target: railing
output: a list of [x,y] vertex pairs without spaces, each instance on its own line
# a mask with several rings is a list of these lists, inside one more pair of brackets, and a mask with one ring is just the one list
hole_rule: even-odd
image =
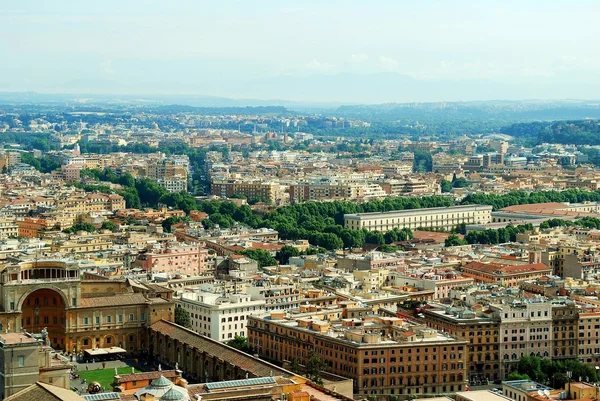
[[14,280],[8,281],[4,283],[5,285],[16,284],[41,284],[51,282],[80,281],[80,277],[63,277],[61,278],[56,278],[34,279],[28,279]]

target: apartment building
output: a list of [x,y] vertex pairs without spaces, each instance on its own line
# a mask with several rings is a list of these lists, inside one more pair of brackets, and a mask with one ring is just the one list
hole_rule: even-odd
[[578,337],[579,323],[579,313],[577,305],[572,301],[568,300],[552,301],[553,346],[552,358],[556,360],[576,358],[579,354],[578,349],[579,341]]
[[254,300],[265,301],[265,307],[267,312],[271,311],[292,309],[300,306],[301,293],[297,286],[293,284],[285,284],[272,283],[266,280],[253,281],[252,285],[246,288],[246,293]]
[[434,299],[449,298],[451,289],[458,287],[465,287],[473,284],[475,279],[468,277],[464,277],[455,272],[428,272],[421,274],[412,274],[395,271],[389,273],[388,280],[388,285],[395,286],[412,286],[421,289],[429,290],[433,291],[433,295]]
[[55,227],[64,228],[59,226],[57,221],[53,219],[43,218],[34,218],[26,217],[22,220],[17,220],[16,224],[18,228],[18,235],[25,237],[36,238],[42,236],[44,232],[52,230]]
[[448,333],[469,342],[467,365],[468,378],[470,383],[484,382],[486,380],[496,380],[500,378],[500,356],[499,325],[497,320],[471,309],[439,306],[434,305],[432,309],[423,309],[426,325],[436,330]]
[[588,363],[596,366],[600,366],[600,345],[599,341],[600,337],[600,309],[597,305],[593,307],[586,307],[579,311],[579,316],[578,327],[576,331],[578,338],[578,345],[577,349],[578,353],[578,357],[581,362]]
[[227,341],[239,336],[247,337],[247,324],[249,315],[264,315],[266,302],[262,300],[252,300],[248,294],[226,294],[203,291],[191,293],[183,293],[176,303],[176,307],[180,307],[189,312],[191,320],[191,329],[196,332],[218,341]]
[[392,396],[402,398],[428,394],[441,394],[465,390],[467,349],[468,343],[464,340],[438,332],[425,326],[418,326],[407,323],[401,319],[376,316],[363,319],[355,318],[345,318],[340,321],[322,320],[310,318],[286,319],[284,312],[274,312],[267,316],[250,316],[248,324],[249,343],[260,356],[268,360],[285,361],[296,361],[305,366],[312,352],[316,353],[327,366],[328,372],[353,379],[355,397],[373,396],[379,399],[387,399]]
[[0,240],[4,240],[13,237],[17,237],[19,234],[19,227],[13,220],[7,219],[0,219]]
[[176,192],[187,191],[187,177],[183,176],[174,176],[170,177],[161,178],[157,180],[158,185],[164,188],[169,192]]
[[164,273],[172,275],[177,274],[197,275],[202,273],[207,269],[208,249],[202,247],[198,244],[182,245],[168,244],[163,247],[151,249],[140,252],[137,259],[134,263],[134,266],[142,268],[145,272],[160,273]]
[[370,231],[386,231],[396,228],[405,228],[416,229],[421,227],[426,228],[443,228],[448,229],[463,223],[466,224],[488,224],[491,220],[491,215],[492,207],[485,205],[462,205],[460,206],[418,209],[385,212],[346,214],[344,216],[344,224],[346,228],[355,229],[366,229]]
[[491,304],[490,309],[495,317],[499,322],[500,374],[500,378],[504,379],[514,368],[519,359],[524,356],[534,355],[543,358],[551,358],[553,350],[553,335],[552,304],[547,301],[534,302],[522,301],[513,301],[509,303]]
[[244,196],[248,198],[259,198],[271,201],[275,201],[281,197],[281,189],[278,183],[259,180],[246,180],[233,179],[219,180],[215,179],[211,181],[211,194],[217,196],[224,198],[231,197],[235,195],[240,196]]
[[357,183],[334,181],[322,181],[324,182],[304,183],[291,184],[289,189],[290,203],[294,204],[306,201],[329,200],[355,200],[365,198],[366,192],[366,185]]

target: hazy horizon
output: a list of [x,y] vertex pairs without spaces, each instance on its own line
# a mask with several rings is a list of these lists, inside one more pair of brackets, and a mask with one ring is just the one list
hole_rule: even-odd
[[425,101],[462,101],[508,99],[596,99],[600,90],[600,54],[594,51],[594,39],[600,36],[600,27],[595,20],[600,11],[600,3],[592,1],[462,1],[382,1],[371,3],[344,1],[283,3],[274,1],[248,2],[218,1],[105,1],[101,3],[22,1],[9,1],[0,3],[0,32],[6,40],[1,41],[0,91],[18,92],[171,95],[196,95],[243,99],[278,99],[294,101],[365,103]]

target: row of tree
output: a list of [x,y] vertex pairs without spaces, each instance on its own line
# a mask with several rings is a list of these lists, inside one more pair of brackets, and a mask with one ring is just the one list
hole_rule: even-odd
[[577,359],[554,360],[533,356],[524,356],[520,358],[514,370],[508,376],[508,380],[520,380],[527,379],[535,381],[539,383],[550,385],[555,388],[564,388],[565,384],[570,380],[567,375],[567,372],[571,372],[573,381],[582,381],[594,383],[599,379],[595,367],[581,362]]

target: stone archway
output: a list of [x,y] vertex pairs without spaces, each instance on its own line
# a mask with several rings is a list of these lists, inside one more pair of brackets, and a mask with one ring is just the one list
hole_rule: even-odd
[[39,333],[46,327],[48,331],[48,338],[51,344],[55,348],[64,349],[65,345],[66,337],[65,333],[66,329],[66,305],[62,294],[54,289],[42,288],[33,291],[25,297],[21,306],[21,312],[22,326],[27,332],[34,333]]

